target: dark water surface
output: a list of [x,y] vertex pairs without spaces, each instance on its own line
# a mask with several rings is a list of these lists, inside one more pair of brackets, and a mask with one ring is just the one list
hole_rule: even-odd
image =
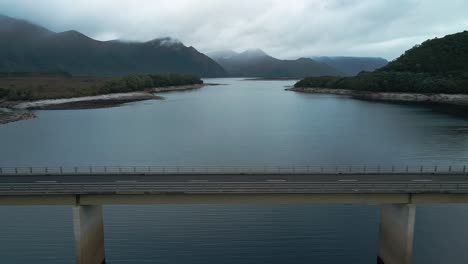
[[[230,85],[209,87],[196,91],[165,94],[166,100],[141,102],[110,109],[62,111],[39,111],[37,119],[0,126],[0,166],[119,165],[282,165],[374,164],[391,165],[455,165],[468,163],[468,120],[432,110],[428,107],[375,103],[334,96],[302,94],[283,91],[292,81],[243,81],[235,79],[219,79],[207,81]],[[375,264],[379,215],[379,206],[353,205],[183,205],[179,206],[105,206],[106,253],[109,263],[370,263]],[[74,263],[74,255],[71,211],[70,207],[0,207],[0,263]],[[425,264],[454,263],[468,263],[467,241],[468,205],[426,205],[418,206],[415,236],[415,263]]]

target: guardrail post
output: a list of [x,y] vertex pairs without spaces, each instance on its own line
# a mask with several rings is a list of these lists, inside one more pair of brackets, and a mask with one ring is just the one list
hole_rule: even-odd
[[15,168],[15,174],[18,174],[18,170],[19,169]]
[[136,167],[134,165],[133,170],[133,172],[136,173]]
[[453,172],[452,171],[452,166],[449,166],[449,173]]
[[423,172],[423,166],[420,166],[420,172]]
[[107,167],[105,165],[104,170],[105,175],[107,172]]
[[78,169],[75,165],[74,170],[75,174],[77,174],[78,170]]
[[406,169],[407,174],[409,171],[409,166],[407,164]]
[[60,174],[63,174],[63,169],[61,165],[60,170]]
[[45,167],[45,174],[48,174],[48,167]]

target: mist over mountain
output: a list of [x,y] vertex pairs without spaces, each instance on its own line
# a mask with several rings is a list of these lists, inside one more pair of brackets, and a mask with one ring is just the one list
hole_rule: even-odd
[[185,46],[179,41],[169,38],[162,38],[144,42],[125,42],[116,40],[110,41],[97,41],[79,32],[73,30],[59,33],[54,32],[29,22],[0,15],[0,72],[24,72],[65,71],[75,75],[125,75],[129,74],[164,73],[168,72],[193,74],[204,77],[221,77],[226,75],[224,69],[211,59],[194,48]]
[[325,63],[347,75],[352,76],[356,75],[362,71],[366,71],[370,72],[385,66],[389,63],[386,59],[377,57],[357,57],[335,56],[322,56],[320,57],[313,57],[311,58],[319,62]]
[[218,63],[228,72],[229,76],[236,77],[254,77],[277,78],[301,78],[307,76],[330,76],[343,75],[343,73],[326,64],[315,61],[309,58],[302,58],[295,60],[281,60],[271,56],[259,49],[250,49],[240,53],[230,50],[219,51],[208,53],[206,54]]

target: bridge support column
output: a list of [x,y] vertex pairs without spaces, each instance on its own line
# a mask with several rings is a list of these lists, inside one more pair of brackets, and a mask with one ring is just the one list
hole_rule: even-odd
[[102,205],[87,205],[85,206],[81,205],[73,206],[73,220],[75,241],[76,261],[77,264],[101,264],[105,263],[104,236]]
[[381,212],[381,220],[380,225],[378,261],[379,264],[409,264],[412,262],[413,244],[415,217],[415,205],[411,204],[391,204],[389,205],[382,205]]

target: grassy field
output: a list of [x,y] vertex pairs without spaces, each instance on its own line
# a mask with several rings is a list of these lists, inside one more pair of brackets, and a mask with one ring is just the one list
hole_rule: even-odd
[[16,101],[23,100],[34,100],[49,99],[66,98],[124,92],[141,91],[149,88],[197,84],[204,83],[198,78],[190,75],[172,74],[159,74],[157,75],[132,75],[121,78],[115,77],[77,77],[55,76],[35,76],[13,77],[0,77],[0,100]]

